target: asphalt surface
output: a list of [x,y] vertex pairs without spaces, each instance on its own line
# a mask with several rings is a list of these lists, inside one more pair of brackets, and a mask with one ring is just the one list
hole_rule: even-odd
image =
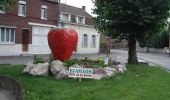
[[[139,61],[143,61],[154,64],[155,65],[159,66],[166,69],[170,71],[170,58],[169,54],[157,53],[151,53],[139,52],[137,53],[138,59]],[[128,54],[128,52],[127,51],[119,50],[111,50],[112,54],[112,56],[116,55],[118,56],[116,56],[118,60],[118,58],[121,60],[120,58],[122,57],[124,60],[125,61],[127,62]]]
[[[139,52],[138,54],[137,52],[138,60],[140,61],[144,61],[155,64],[156,65],[158,65],[166,69],[170,70],[170,56],[168,54],[156,53],[143,53]],[[26,64],[31,61],[33,60],[33,56],[0,56],[0,64]],[[127,63],[128,53],[127,51],[114,49],[115,50],[111,50],[111,54],[109,55],[112,59],[120,62]],[[72,56],[73,60],[75,58],[82,58],[86,57],[93,58],[102,58],[106,57],[106,54],[73,54]],[[40,55],[38,56],[42,57],[47,60],[49,56],[50,55]]]

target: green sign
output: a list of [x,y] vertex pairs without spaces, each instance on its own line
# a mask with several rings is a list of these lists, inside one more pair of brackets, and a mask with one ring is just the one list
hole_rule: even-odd
[[89,68],[78,68],[70,67],[69,70],[69,77],[73,77],[84,78],[92,78],[93,73],[93,69]]

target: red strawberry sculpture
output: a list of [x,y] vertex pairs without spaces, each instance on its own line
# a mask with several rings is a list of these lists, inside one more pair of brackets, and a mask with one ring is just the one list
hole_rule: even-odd
[[73,51],[76,47],[78,40],[78,35],[76,31],[69,29],[52,29],[48,34],[48,43],[53,55],[53,59],[55,60],[59,60],[63,62],[65,60],[69,60],[73,52]]

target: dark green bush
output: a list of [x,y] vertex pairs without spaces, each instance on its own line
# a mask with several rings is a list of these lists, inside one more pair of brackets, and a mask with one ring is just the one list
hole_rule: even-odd
[[71,60],[65,60],[64,62],[64,66],[70,67],[71,66],[78,63],[79,62],[75,59]]
[[80,60],[79,63],[79,64],[90,65],[92,67],[106,67],[108,65],[105,65],[103,60],[101,59],[99,59],[93,60],[86,57],[86,58]]
[[139,45],[141,46],[139,47],[147,47],[145,46],[152,48],[161,48],[168,47],[169,42],[167,41],[169,41],[169,37],[168,32],[165,32],[161,33],[161,34],[148,39],[146,39],[143,41],[141,41]]
[[33,65],[34,64],[45,63],[45,61],[43,60],[44,59],[36,56],[38,55],[34,55]]

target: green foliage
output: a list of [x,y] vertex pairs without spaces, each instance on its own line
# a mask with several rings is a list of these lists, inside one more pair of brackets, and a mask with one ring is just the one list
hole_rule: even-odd
[[168,19],[170,14],[170,0],[94,0],[95,8],[93,13],[97,15],[95,19],[96,23],[96,27],[100,32],[112,37],[116,38],[120,35],[124,34],[124,36],[128,36],[129,45],[129,54],[128,63],[134,64],[137,63],[136,48],[136,40],[140,41],[146,40],[145,38],[149,39],[150,35],[152,37],[156,34],[158,34],[165,30],[167,30],[168,23]]
[[53,57],[51,53],[48,59],[48,61],[50,64],[53,60]]
[[116,37],[123,33],[124,34],[135,34],[136,38],[139,39],[140,37],[144,37],[145,34],[154,34],[163,30],[165,30],[165,29],[167,25],[167,19],[169,16],[170,5],[170,1],[168,0],[94,0],[94,2],[96,7],[94,10],[94,14],[97,14],[97,17],[95,18],[96,22],[96,28],[103,33],[107,34],[111,36]]
[[65,60],[64,62],[64,66],[70,67],[71,66],[78,63],[79,62],[75,59],[71,60]]
[[80,64],[86,65],[88,67],[106,67],[108,65],[105,65],[103,60],[101,59],[97,59],[93,60],[88,58],[89,57],[85,57],[85,58],[80,60],[79,63]]
[[15,6],[18,0],[0,0],[0,10],[4,10],[4,11],[9,9],[10,7]]
[[55,80],[53,76],[43,77],[35,77],[25,74],[21,74],[22,71],[24,67],[23,65],[0,65],[0,75],[4,76],[8,76],[13,78],[21,82],[24,88],[25,98],[23,99],[28,100],[78,100],[76,99],[83,100],[169,100],[170,94],[169,89],[170,91],[170,73],[159,68],[147,66],[148,65],[127,65],[127,73],[117,75],[109,79],[105,80],[97,81],[99,80],[88,80],[84,79],[81,84],[76,80]]
[[35,55],[34,54],[33,64],[45,63],[45,60],[44,62],[43,58],[38,57]]
[[140,42],[140,46],[143,47],[148,46],[146,47],[157,48],[161,48],[168,47],[169,41],[169,36],[167,32],[164,32],[158,35],[153,36],[155,37],[150,37],[150,39],[145,38],[147,39],[145,40]]

